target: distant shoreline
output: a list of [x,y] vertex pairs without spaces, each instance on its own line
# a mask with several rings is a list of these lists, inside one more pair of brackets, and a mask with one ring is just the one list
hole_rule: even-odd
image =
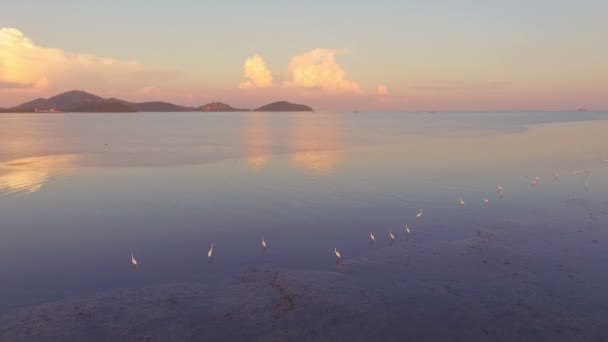
[[236,112],[257,111],[280,112],[310,112],[315,111],[307,105],[291,103],[287,101],[278,101],[264,105],[255,109],[238,109],[224,103],[218,102],[214,102],[198,107],[193,107],[183,106],[161,101],[141,102],[131,102],[115,98],[105,98],[83,91],[74,90],[59,94],[49,98],[40,98],[9,108],[0,108],[0,113],[59,113],[66,112],[89,113],[117,113],[140,112]]

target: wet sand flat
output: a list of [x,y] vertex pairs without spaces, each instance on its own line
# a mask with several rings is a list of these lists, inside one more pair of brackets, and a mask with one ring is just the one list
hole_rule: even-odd
[[[355,258],[346,258],[332,271],[318,271],[287,269],[265,263],[246,266],[213,285],[202,283],[185,283],[110,291],[21,309],[0,318],[0,341],[49,340],[53,341],[166,340],[353,341],[385,340],[448,341],[607,341],[605,323],[608,312],[608,295],[605,290],[607,274],[595,272],[594,263],[606,263],[607,234],[598,220],[588,219],[585,227],[528,225],[506,220],[481,228],[470,238],[441,242],[427,240],[423,232],[407,240],[399,240],[389,246],[374,248]],[[570,203],[571,210],[582,213],[590,208]]]

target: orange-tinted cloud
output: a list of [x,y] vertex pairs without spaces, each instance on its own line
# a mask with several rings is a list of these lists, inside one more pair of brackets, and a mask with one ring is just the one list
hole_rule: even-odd
[[383,84],[381,84],[377,86],[376,94],[377,93],[379,95],[387,95],[389,91],[388,90],[388,86]]
[[300,55],[293,57],[290,64],[289,69],[290,80],[285,83],[288,86],[310,88],[316,88],[324,90],[339,92],[349,92],[360,93],[361,89],[357,83],[346,79],[346,73],[342,67],[335,61],[337,50],[325,49],[316,49]]
[[123,61],[95,56],[91,54],[73,53],[57,49],[38,46],[33,41],[18,30],[13,28],[0,28],[0,95],[9,93],[15,96],[22,94],[24,99],[31,99],[33,93],[38,96],[53,95],[61,91],[76,89],[81,89],[86,86],[88,91],[111,92],[119,90],[123,94],[134,94],[145,85],[167,84],[173,78],[179,77],[175,72],[147,66],[131,61]]
[[247,58],[244,64],[244,73],[245,81],[239,84],[239,88],[267,88],[272,87],[273,79],[272,74],[266,65],[264,61],[258,54],[250,58]]

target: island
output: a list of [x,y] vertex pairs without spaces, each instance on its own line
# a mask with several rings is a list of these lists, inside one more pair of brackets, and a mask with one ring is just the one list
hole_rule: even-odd
[[[139,102],[131,102],[112,97],[108,98],[104,98],[81,90],[74,90],[62,93],[49,98],[38,98],[11,108],[0,108],[0,112],[17,113],[49,113],[74,112],[105,112],[116,113],[123,112],[127,113],[132,112],[247,112],[251,109],[238,109],[224,103],[218,102],[214,102],[198,107],[193,107],[183,106],[161,101]],[[279,101],[262,106],[254,110],[260,112],[313,112],[312,108],[306,105],[292,103],[285,101]]]
[[234,108],[229,105],[219,102],[213,102],[207,104],[200,107],[200,111],[205,112],[233,112],[250,111],[247,109],[238,109]]
[[255,111],[276,112],[311,112],[314,110],[310,107],[305,105],[299,104],[295,104],[285,101],[280,101],[265,105],[255,109]]
[[77,112],[84,113],[88,112],[93,113],[120,113],[135,112],[137,111],[133,108],[121,103],[101,102],[103,103],[89,103],[73,108],[68,112]]

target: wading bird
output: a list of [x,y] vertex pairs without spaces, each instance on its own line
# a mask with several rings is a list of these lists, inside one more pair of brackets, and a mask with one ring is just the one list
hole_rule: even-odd
[[131,262],[133,266],[137,266],[138,262],[137,261],[134,257],[133,252],[131,252]]
[[[531,181],[531,186],[534,187],[538,184],[538,180],[537,179],[538,177],[534,178],[532,178]],[[529,176],[528,179],[530,179]]]
[[209,251],[208,252],[208,261],[211,262],[211,258],[212,258],[214,248],[214,244],[212,243]]
[[464,208],[466,204],[465,203],[463,199],[461,198],[463,197],[460,197],[460,201],[459,204],[461,208]]
[[337,259],[336,263],[340,263],[339,262],[341,258],[341,255],[339,251],[338,251],[336,247],[334,250],[334,253]]
[[389,229],[389,237],[391,241],[391,242],[395,240],[395,237],[392,232],[392,228],[390,231]]
[[423,210],[421,208],[419,212],[416,216],[416,218],[419,222],[422,218],[423,214]]
[[484,199],[484,207],[488,205],[489,203],[489,201],[487,197],[485,198]]
[[503,186],[504,185],[500,184],[498,186],[498,192],[501,193],[503,192]]
[[370,242],[372,245],[375,241],[375,235],[374,237],[373,233],[370,232],[369,234],[370,238]]
[[265,237],[262,237],[262,241],[261,243],[263,248],[265,249],[267,246],[267,244],[264,238]]
[[411,231],[408,225],[409,224],[406,224],[405,229],[408,234],[411,234]]

